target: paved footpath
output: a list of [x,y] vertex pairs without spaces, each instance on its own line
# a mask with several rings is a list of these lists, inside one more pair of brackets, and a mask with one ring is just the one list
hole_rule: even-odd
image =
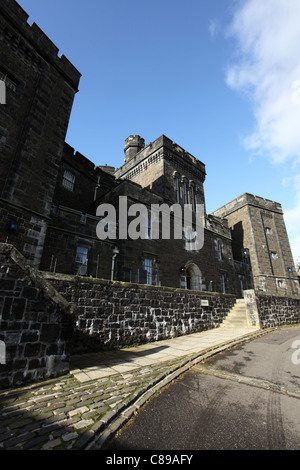
[[73,357],[70,375],[17,389],[0,392],[0,450],[27,449],[57,450],[69,449],[78,450],[101,449],[107,440],[121,427],[157,392],[194,365],[223,350],[262,334],[266,334],[269,330],[252,330],[220,327],[212,330],[116,351],[96,353]]

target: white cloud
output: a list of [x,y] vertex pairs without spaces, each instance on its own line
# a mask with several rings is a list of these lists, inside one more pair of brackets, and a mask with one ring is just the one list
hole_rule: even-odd
[[244,139],[244,145],[246,149],[269,158],[273,164],[287,163],[292,167],[290,185],[291,197],[294,201],[294,207],[286,210],[284,216],[295,262],[300,256],[300,174],[297,174],[297,168],[300,162],[300,29],[299,25],[300,11],[300,0],[243,0],[238,2],[228,33],[229,38],[233,39],[235,46],[233,60],[227,71],[226,82],[231,88],[246,95],[250,101],[255,121],[253,132]]
[[285,210],[284,217],[286,224],[287,229],[289,236],[291,247],[295,262],[300,262],[300,174],[296,174],[296,175],[284,181],[284,184],[291,188],[295,193],[295,206],[291,209]]
[[212,39],[214,39],[217,34],[218,33],[220,28],[219,23],[220,22],[216,19],[214,19],[210,21],[209,28],[209,32]]
[[229,30],[229,36],[235,39],[236,49],[235,59],[227,71],[227,83],[230,87],[247,95],[251,101],[255,120],[255,128],[252,134],[245,138],[244,145],[249,150],[269,156],[274,163],[280,163],[293,160],[300,162],[300,134],[299,130],[300,118],[300,30],[299,26],[300,10],[300,0],[246,0],[236,12]]

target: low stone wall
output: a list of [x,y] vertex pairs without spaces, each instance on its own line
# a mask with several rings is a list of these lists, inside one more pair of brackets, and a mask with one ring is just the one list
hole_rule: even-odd
[[[75,353],[111,349],[165,339],[218,327],[236,302],[236,298],[231,295],[143,285],[41,272],[32,267],[13,246],[0,243],[0,387],[10,387],[60,376],[69,372],[69,355]],[[291,299],[266,295],[252,291],[245,291],[245,302],[249,325],[264,328],[296,323],[300,323],[300,298]]]
[[152,286],[69,276],[50,273],[45,273],[46,277],[51,283],[64,297],[67,301],[76,304],[75,319],[75,327],[73,339],[73,352],[82,352],[92,350],[110,349],[164,339],[217,327],[224,319],[236,301],[235,296],[222,294]]
[[264,295],[259,293],[256,293],[257,310],[258,309],[261,327],[262,329],[284,325],[300,323],[300,298],[287,298],[268,295]]
[[20,253],[10,245],[0,244],[0,341],[1,347],[0,370],[0,388],[15,387],[28,383],[56,377],[69,373],[69,363],[70,345],[73,329],[73,323],[72,306],[62,298],[35,268],[31,267]]
[[128,345],[144,343],[217,327],[223,320],[235,302],[235,296],[178,289],[133,284],[40,272],[30,265],[22,255],[11,245],[0,243],[0,388],[13,387],[60,376],[69,373],[69,355],[73,353],[119,348]]

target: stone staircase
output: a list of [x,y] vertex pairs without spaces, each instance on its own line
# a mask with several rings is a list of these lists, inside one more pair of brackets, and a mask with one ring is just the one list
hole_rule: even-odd
[[225,319],[220,326],[227,328],[235,328],[239,329],[244,328],[248,329],[252,327],[248,324],[247,317],[246,308],[244,299],[237,299],[236,303],[230,311]]

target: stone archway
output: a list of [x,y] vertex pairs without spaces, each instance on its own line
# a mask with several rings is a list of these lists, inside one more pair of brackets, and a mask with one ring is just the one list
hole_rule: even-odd
[[186,288],[190,290],[202,290],[202,275],[201,271],[198,266],[194,263],[188,263],[186,266]]

